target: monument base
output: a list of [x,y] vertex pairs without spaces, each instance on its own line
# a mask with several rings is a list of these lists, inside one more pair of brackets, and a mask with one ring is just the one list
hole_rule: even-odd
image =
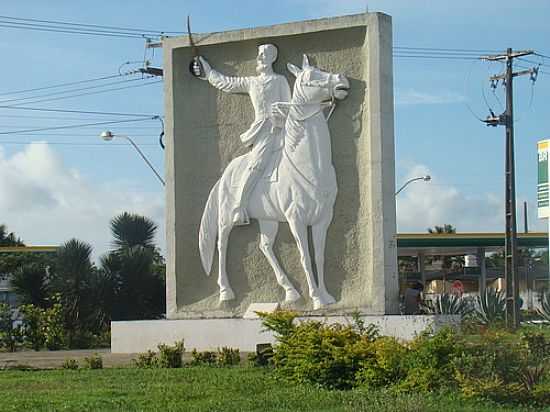
[[[252,352],[256,350],[256,345],[262,343],[275,343],[273,333],[264,331],[260,319],[224,318],[211,319],[152,320],[140,321],[120,321],[111,323],[111,353],[137,353],[149,350],[156,350],[159,343],[172,344],[183,339],[187,350],[196,349],[200,351],[209,350],[215,350],[222,347],[238,348],[241,352]],[[393,336],[400,339],[409,340],[430,327],[436,331],[447,325],[458,325],[460,317],[452,315],[362,315],[365,324],[374,324],[378,326],[381,334],[387,336]],[[342,323],[349,324],[353,320],[348,316],[317,317],[327,323]],[[314,320],[314,316],[301,319]]]

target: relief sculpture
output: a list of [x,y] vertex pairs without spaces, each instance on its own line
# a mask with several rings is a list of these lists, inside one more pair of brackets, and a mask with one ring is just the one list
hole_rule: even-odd
[[[327,290],[324,279],[324,261],[326,234],[332,219],[337,190],[335,171],[332,162],[331,143],[328,122],[337,101],[347,98],[350,83],[344,75],[326,72],[310,64],[305,54],[301,68],[289,63],[286,68],[296,77],[292,94],[285,76],[273,72],[273,64],[277,58],[277,46],[266,44],[258,47],[256,76],[240,77],[226,76],[213,69],[204,57],[198,56],[192,66],[197,76],[223,92],[249,94],[255,113],[254,123],[239,137],[243,144],[251,149],[248,153],[232,160],[210,192],[201,220],[199,236],[200,255],[205,273],[210,274],[217,247],[219,260],[218,281],[221,302],[235,298],[226,269],[226,254],[229,235],[234,226],[249,224],[250,219],[257,219],[260,227],[260,248],[273,269],[278,283],[285,291],[285,303],[293,303],[301,297],[288,278],[278,261],[273,249],[280,222],[287,222],[298,247],[314,310],[336,302]],[[315,265],[317,269],[317,282],[314,276],[308,244],[308,226],[311,226]]]

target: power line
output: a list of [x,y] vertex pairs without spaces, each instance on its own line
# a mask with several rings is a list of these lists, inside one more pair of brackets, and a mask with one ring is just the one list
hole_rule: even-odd
[[88,111],[79,110],[57,109],[39,108],[27,107],[5,106],[0,106],[0,109],[11,109],[33,111],[45,112],[68,113],[88,114],[101,115],[117,116],[132,117],[139,117],[156,118],[161,117],[157,115],[128,113],[114,112]]
[[20,21],[43,23],[62,25],[73,26],[78,26],[94,28],[108,29],[137,32],[142,33],[154,33],[161,34],[165,33],[174,34],[184,34],[187,32],[176,32],[164,31],[152,30],[133,28],[127,28],[115,26],[109,26],[90,24],[69,22],[61,21],[45,20],[25,18],[20,18],[8,16],[0,16],[0,18],[5,19]]
[[[85,134],[81,133],[19,133],[20,136],[34,136],[38,137],[47,136],[54,136],[62,138],[67,137],[97,137],[97,134],[93,134],[89,133]],[[140,133],[136,134],[132,133],[132,137],[152,137],[157,138],[158,136],[154,133],[148,133],[142,134]],[[141,129],[146,129],[149,127],[138,127]],[[126,126],[125,129],[129,129]],[[157,129],[159,128],[154,128]]]
[[455,60],[480,60],[480,57],[461,56],[427,55],[416,55],[394,54],[393,56],[397,58],[411,58],[432,59]]
[[105,117],[76,117],[72,118],[72,117],[40,116],[13,115],[0,114],[0,118],[8,118],[21,119],[44,120],[73,120],[77,121],[88,120],[105,120]]
[[[113,146],[124,147],[128,147],[128,144],[120,143],[83,143],[67,142],[45,141],[30,141],[26,142],[10,141],[0,141],[0,146],[5,144],[12,145],[19,145],[42,144],[54,145],[67,146],[99,146],[103,148],[109,148]],[[135,143],[139,146],[153,146],[157,147],[159,143]]]
[[158,81],[151,81],[141,84],[137,85],[114,88],[92,92],[82,93],[67,96],[63,96],[55,98],[41,99],[28,102],[23,102],[8,106],[0,106],[0,108],[5,107],[18,107],[23,105],[55,101],[71,98],[104,93],[115,91],[123,90],[133,88],[141,87],[155,84],[162,83],[162,79]]
[[[72,89],[56,92],[39,95],[17,98],[4,100],[0,100],[0,104],[4,104],[19,101],[30,100],[45,97],[56,96],[70,93],[79,91],[88,90],[110,86],[125,83],[145,80],[142,78],[133,78],[135,79],[122,80],[114,82],[111,82],[100,85],[89,86],[81,88]],[[151,78],[150,76],[146,78]]]
[[477,49],[443,48],[419,47],[414,47],[402,46],[394,45],[394,49],[412,50],[431,51],[453,52],[462,53],[498,53],[500,50]]
[[50,29],[34,27],[28,27],[13,25],[0,24],[0,27],[5,28],[13,28],[17,29],[38,31],[47,32],[62,33],[66,34],[89,35],[101,36],[105,37],[126,38],[137,38],[142,39],[148,36],[142,35],[130,35],[132,34],[124,35],[108,33],[104,33],[89,31],[64,30],[54,29]]
[[88,79],[66,83],[57,84],[49,86],[35,88],[15,91],[11,92],[6,92],[0,93],[0,96],[10,95],[21,94],[49,89],[69,86],[98,81],[108,80],[109,79],[116,78],[129,75],[128,73],[122,73],[124,74],[119,74],[106,76],[95,78]]
[[43,131],[52,130],[59,130],[64,129],[86,127],[102,125],[115,124],[134,122],[138,122],[152,120],[157,120],[159,116],[155,116],[150,118],[144,119],[127,119],[115,121],[100,122],[83,124],[71,125],[58,126],[33,129],[19,130],[0,132],[0,135],[7,135],[12,134],[27,133]]
[[89,34],[108,35],[121,35],[127,37],[145,38],[152,37],[158,38],[162,37],[162,34],[150,33],[133,33],[118,31],[108,30],[86,29],[67,27],[62,27],[55,25],[49,25],[30,23],[23,23],[7,21],[0,20],[0,23],[8,25],[11,27],[16,28],[33,29],[56,30],[60,29],[64,31],[71,32],[79,33],[81,32]]
[[550,64],[546,64],[542,62],[538,62],[531,60],[523,58],[518,58],[518,60],[531,64],[547,67],[550,67]]

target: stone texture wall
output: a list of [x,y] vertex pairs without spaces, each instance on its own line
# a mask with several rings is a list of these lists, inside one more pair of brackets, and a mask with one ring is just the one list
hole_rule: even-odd
[[[229,75],[254,75],[257,45],[274,42],[279,48],[279,57],[274,67],[277,72],[286,75],[292,88],[294,79],[286,69],[287,61],[300,66],[303,52],[308,55],[311,63],[326,71],[346,74],[352,88],[347,99],[339,103],[330,121],[334,165],[337,173],[338,191],[333,222],[328,231],[325,274],[328,290],[339,301],[324,312],[337,313],[360,309],[366,313],[394,313],[397,309],[397,282],[395,228],[392,54],[391,19],[382,13],[366,14],[198,36],[196,40],[201,52],[217,70]],[[165,61],[167,200],[167,314],[170,319],[192,317],[241,316],[250,303],[282,301],[284,296],[267,261],[258,248],[259,233],[257,221],[247,227],[233,228],[228,249],[228,275],[238,299],[219,305],[218,298],[216,253],[212,274],[208,276],[203,272],[198,251],[198,230],[203,209],[211,189],[230,160],[246,151],[238,137],[252,122],[253,110],[248,96],[222,93],[203,81],[193,78],[187,70],[192,56],[187,37],[164,40]],[[298,250],[286,224],[281,224],[275,251],[291,281],[306,298],[293,306],[298,310],[311,311],[305,276],[299,262]]]

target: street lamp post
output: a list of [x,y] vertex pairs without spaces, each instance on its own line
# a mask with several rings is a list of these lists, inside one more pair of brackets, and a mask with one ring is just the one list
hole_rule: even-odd
[[396,191],[395,196],[397,196],[401,191],[405,189],[406,186],[415,181],[422,180],[427,182],[431,180],[431,176],[430,175],[426,175],[426,176],[417,177],[409,179],[409,180],[402,185],[400,189]]
[[146,163],[156,176],[164,187],[165,185],[165,181],[156,170],[150,162],[139,148],[129,136],[125,135],[114,134],[110,131],[103,131],[100,136],[104,141],[111,141],[115,137],[123,138],[127,140],[131,144]]

